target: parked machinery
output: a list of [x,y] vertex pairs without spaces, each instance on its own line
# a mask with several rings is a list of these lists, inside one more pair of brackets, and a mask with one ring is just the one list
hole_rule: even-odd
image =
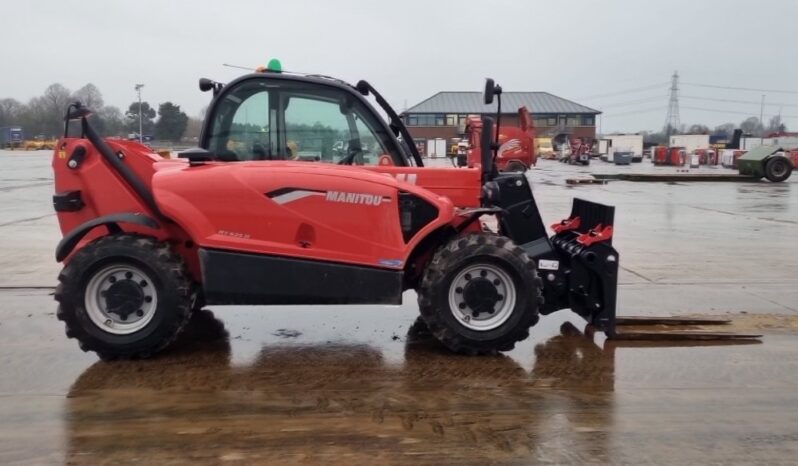
[[577,138],[570,141],[570,153],[565,161],[570,164],[574,164],[589,165],[590,159],[591,144],[587,144],[582,138]]
[[[525,173],[497,173],[495,162],[498,158],[492,118],[482,117],[478,134],[481,159],[470,168],[425,167],[406,127],[387,101],[365,80],[353,85],[331,78],[282,72],[278,62],[275,71],[248,74],[225,84],[202,78],[199,89],[214,92],[197,148],[180,153],[180,159],[164,159],[138,142],[101,138],[89,119],[92,111],[75,102],[68,107],[66,119],[80,121],[80,135],[70,134],[68,123],[52,158],[55,194],[53,200],[63,237],[56,249],[56,260],[64,264],[54,296],[59,303],[56,315],[84,351],[96,351],[103,359],[149,357],[171,345],[202,305],[238,305],[401,304],[405,290],[417,291],[419,313],[430,332],[448,349],[467,354],[487,354],[514,349],[543,315],[569,308],[611,338],[685,339],[685,333],[617,333],[616,308],[619,254],[613,247],[614,207],[574,198],[570,215],[547,230]],[[303,137],[290,126],[293,102],[305,122],[315,117],[314,107],[331,109],[338,136],[348,141],[346,152],[332,159],[295,160],[288,139],[302,149],[332,154],[336,137]],[[501,88],[488,79],[483,97],[486,106],[501,98]],[[728,334],[714,335],[692,331],[687,339],[730,338]],[[238,123],[258,111],[261,126]],[[633,325],[661,324],[663,319],[634,319]],[[377,149],[379,157],[363,157],[366,151]],[[269,108],[263,101],[284,103]],[[736,335],[732,338],[754,338],[758,335]],[[380,114],[366,98],[379,104]]]
[[686,163],[687,155],[684,147],[673,147],[657,146],[651,150],[653,150],[652,162],[656,165],[665,166],[682,166]]
[[749,151],[738,159],[738,166],[740,174],[761,178],[765,178],[772,182],[782,182],[789,178],[794,167],[794,159],[791,152],[783,150],[783,148],[771,146],[760,146]]
[[[519,107],[518,112],[519,126],[498,126],[492,137],[497,151],[495,159],[496,169],[501,172],[510,171],[522,172],[535,165],[537,161],[535,146],[535,131],[529,112],[526,107]],[[483,128],[480,117],[473,116],[468,118],[466,130],[470,148],[466,163],[467,166],[473,166],[480,163],[482,159],[480,142]],[[457,164],[463,165],[461,157]]]
[[718,165],[718,159],[716,149],[697,149],[693,152],[698,156],[698,165]]

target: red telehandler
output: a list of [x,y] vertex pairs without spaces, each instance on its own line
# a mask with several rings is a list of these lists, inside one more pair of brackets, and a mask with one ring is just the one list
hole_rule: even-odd
[[[518,110],[519,127],[507,126],[497,127],[492,136],[497,147],[493,161],[496,168],[499,172],[511,171],[522,172],[537,164],[537,159],[534,145],[535,137],[535,130],[528,109],[521,106]],[[466,130],[470,148],[467,153],[465,160],[461,159],[458,165],[474,167],[482,163],[482,155],[481,140],[483,132],[483,124],[481,118],[474,116],[468,118]]]
[[[421,317],[437,339],[453,351],[476,355],[509,350],[526,337],[541,315],[568,308],[611,336],[616,336],[616,291],[619,255],[612,245],[614,208],[575,198],[569,218],[555,224],[550,237],[541,219],[528,179],[523,173],[497,173],[495,162],[497,146],[490,138],[480,138],[481,162],[470,168],[426,168],[401,120],[380,94],[365,80],[352,85],[328,77],[278,72],[256,72],[226,84],[200,79],[200,90],[214,92],[197,148],[181,153],[179,159],[165,159],[137,142],[101,138],[91,124],[90,110],[75,102],[68,107],[64,134],[52,157],[56,192],[53,201],[63,235],[55,257],[64,263],[55,296],[59,304],[57,317],[65,323],[67,336],[78,340],[82,349],[106,358],[145,358],[167,347],[186,325],[192,312],[206,304],[399,304],[404,290],[416,289]],[[491,103],[501,89],[488,80],[484,102]],[[494,120],[485,116],[481,122],[484,134],[493,134]],[[497,217],[498,231],[488,231],[484,216]],[[389,118],[385,122],[366,98],[370,95]],[[80,121],[80,134],[69,135],[69,120]]]

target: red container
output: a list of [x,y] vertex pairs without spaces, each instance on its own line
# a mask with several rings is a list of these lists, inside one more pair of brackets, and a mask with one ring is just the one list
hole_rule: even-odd
[[668,161],[668,165],[677,166],[682,166],[685,164],[687,156],[686,151],[684,147],[669,147]]
[[653,153],[652,158],[654,165],[668,165],[668,148],[665,146],[657,146],[652,149]]

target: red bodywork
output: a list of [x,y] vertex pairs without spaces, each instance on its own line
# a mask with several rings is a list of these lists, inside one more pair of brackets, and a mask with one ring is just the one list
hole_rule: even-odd
[[[398,269],[402,269],[421,241],[431,233],[445,227],[457,227],[472,217],[455,209],[479,207],[481,191],[480,167],[462,169],[383,166],[358,167],[294,161],[213,162],[192,166],[184,159],[166,160],[137,142],[110,139],[106,141],[113,150],[124,154],[124,161],[152,191],[158,208],[169,221],[162,221],[159,231],[127,223],[123,230],[146,234],[171,243],[184,258],[195,281],[202,281],[197,248],[207,248]],[[110,214],[125,212],[140,213],[157,218],[87,140],[71,138],[60,141],[53,157],[56,192],[80,191],[86,207],[74,212],[58,212],[61,231],[66,234],[85,222]],[[414,194],[437,208],[438,216],[407,241],[403,237],[398,205],[400,192]],[[87,150],[83,164],[76,171],[67,167],[67,157],[80,144]],[[91,230],[75,250],[107,232],[104,227]],[[474,222],[466,231],[482,229],[480,222]],[[271,195],[288,189],[294,192],[285,196]]]
[[577,138],[570,141],[570,152],[569,159],[574,162],[578,162],[581,156],[587,155],[588,157],[590,154],[592,144],[587,144],[582,138]]
[[652,149],[652,161],[654,165],[667,165],[668,159],[667,154],[668,156],[668,148],[665,146],[657,146]]
[[[537,158],[534,147],[535,130],[529,113],[525,106],[518,109],[519,127],[501,126],[499,130],[499,147],[496,159],[496,166],[499,171],[505,171],[512,162],[518,162],[529,168],[536,165]],[[467,129],[470,147],[468,158],[468,166],[472,167],[481,164],[481,151],[482,123],[479,117],[473,116],[468,118]],[[491,137],[495,139],[495,132]]]

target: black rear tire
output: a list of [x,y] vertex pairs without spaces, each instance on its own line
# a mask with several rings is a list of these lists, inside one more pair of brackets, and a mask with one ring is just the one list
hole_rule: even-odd
[[791,163],[787,158],[778,156],[780,157],[773,157],[766,162],[765,169],[765,177],[772,182],[780,182],[784,181],[790,177],[793,168]]
[[[529,328],[536,324],[539,318],[538,310],[542,302],[542,282],[538,276],[534,261],[519,247],[506,237],[493,234],[477,233],[454,239],[437,251],[426,270],[418,291],[419,306],[422,317],[434,336],[452,351],[473,355],[512,350],[517,342],[529,337]],[[467,283],[464,290],[459,284],[465,271],[478,269],[473,279],[466,272]],[[484,308],[480,298],[493,295],[496,301]],[[472,298],[476,304],[472,311],[468,288],[474,283]],[[492,281],[496,285],[492,291],[488,283]],[[483,322],[488,323],[482,328],[475,328]],[[478,271],[484,267],[491,272]],[[473,319],[469,315],[473,310]]]
[[[82,351],[94,351],[103,359],[129,359],[149,357],[168,347],[177,337],[189,321],[196,295],[182,258],[166,244],[149,237],[129,234],[118,234],[101,237],[85,246],[74,255],[59,276],[59,283],[54,297],[59,303],[57,317],[65,323],[67,337],[77,339]],[[135,321],[141,319],[139,329]]]

